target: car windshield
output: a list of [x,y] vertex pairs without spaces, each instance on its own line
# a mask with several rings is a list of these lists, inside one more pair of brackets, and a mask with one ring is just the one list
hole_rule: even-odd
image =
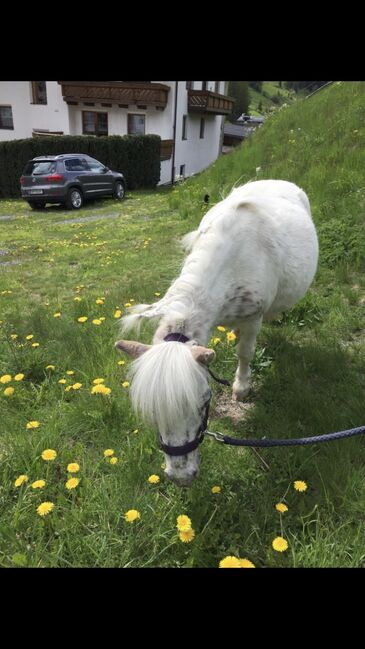
[[45,175],[56,171],[56,162],[47,160],[45,161],[32,161],[28,162],[25,168],[23,175],[27,176],[38,175]]

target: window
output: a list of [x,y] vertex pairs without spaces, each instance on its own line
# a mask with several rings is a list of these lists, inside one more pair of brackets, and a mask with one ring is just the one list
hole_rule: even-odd
[[187,115],[185,115],[183,116],[182,129],[182,140],[187,140]]
[[145,115],[137,114],[128,114],[128,134],[143,135],[145,134]]
[[184,165],[180,165],[180,177],[186,178],[185,177],[185,163]]
[[57,167],[57,163],[55,161],[51,161],[45,160],[47,161],[29,161],[26,165],[23,174],[26,176],[33,176],[50,174],[56,172]]
[[186,89],[188,90],[193,88],[193,82],[191,81],[186,81]]
[[12,107],[10,106],[0,106],[0,128],[3,129],[7,129],[12,130],[14,129],[12,111]]
[[205,126],[205,118],[201,118],[200,123],[200,139],[202,139],[204,138]]
[[31,81],[32,89],[32,104],[38,104],[47,105],[47,100],[46,81]]
[[90,158],[88,158],[87,165],[88,163],[88,167],[92,172],[93,173],[98,173],[100,174],[105,172],[105,167],[98,161],[94,159]]
[[219,93],[219,87],[220,83],[219,81],[215,81],[215,92],[218,93]]
[[207,83],[209,82],[205,81],[202,81],[202,90],[207,90]]
[[108,113],[97,112],[91,111],[82,111],[83,129],[83,134],[90,135],[108,135]]
[[65,169],[68,171],[89,171],[89,168],[87,163],[85,159],[71,158],[72,159],[67,159],[64,161]]

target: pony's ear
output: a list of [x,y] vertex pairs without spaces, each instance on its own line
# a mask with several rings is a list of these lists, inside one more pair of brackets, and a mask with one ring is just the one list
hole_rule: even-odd
[[124,340],[120,340],[115,343],[115,347],[133,358],[137,358],[149,350],[153,346],[134,341]]
[[195,360],[206,365],[210,364],[214,359],[216,355],[213,349],[206,348],[202,346],[191,346],[191,352]]

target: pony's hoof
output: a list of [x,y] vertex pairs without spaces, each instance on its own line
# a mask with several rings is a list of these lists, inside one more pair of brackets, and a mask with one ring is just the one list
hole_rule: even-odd
[[250,385],[246,385],[246,386],[238,388],[233,387],[232,397],[234,401],[244,401],[246,396],[249,394],[251,387]]

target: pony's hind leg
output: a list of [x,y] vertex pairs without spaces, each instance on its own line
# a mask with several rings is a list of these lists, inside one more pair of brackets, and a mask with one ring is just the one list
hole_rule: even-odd
[[239,361],[233,385],[233,400],[242,401],[248,393],[250,389],[249,379],[251,374],[250,363],[254,355],[257,335],[261,327],[262,321],[262,316],[255,316],[242,321],[239,326],[239,339],[236,349]]

